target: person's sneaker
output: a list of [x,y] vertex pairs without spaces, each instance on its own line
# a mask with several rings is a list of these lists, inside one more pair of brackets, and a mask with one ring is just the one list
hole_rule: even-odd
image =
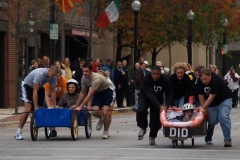
[[230,141],[225,141],[224,147],[232,147],[232,142]]
[[15,136],[15,139],[19,140],[23,140],[22,133],[17,133],[19,132],[15,133],[14,138]]
[[108,131],[104,131],[102,135],[102,139],[108,139]]
[[151,137],[149,137],[149,145],[156,145],[155,138]]
[[183,118],[182,122],[188,122],[190,120],[188,115],[187,115]]
[[57,137],[57,131],[56,130],[52,130],[50,134],[50,137]]
[[209,145],[213,145],[213,142],[211,141],[206,141],[206,144]]
[[101,130],[103,123],[103,118],[99,119],[99,120],[96,126],[96,130]]
[[108,131],[107,132],[108,137],[110,137],[110,135]]
[[145,130],[141,128],[140,129],[140,130],[138,134],[138,140],[142,140],[143,138],[146,133],[146,128]]

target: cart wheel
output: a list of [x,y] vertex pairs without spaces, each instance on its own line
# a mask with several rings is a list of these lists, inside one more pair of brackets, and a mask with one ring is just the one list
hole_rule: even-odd
[[184,140],[181,141],[181,146],[184,147]]
[[76,141],[78,136],[78,122],[77,117],[75,113],[72,113],[71,116],[71,127],[70,125],[71,131],[71,136],[73,141]]
[[36,141],[37,140],[38,132],[38,127],[37,129],[36,124],[35,113],[33,113],[31,117],[30,128],[31,137],[32,141]]
[[50,138],[51,128],[49,127],[45,127],[45,136],[48,140]]
[[86,138],[90,138],[91,136],[92,131],[92,127],[91,114],[88,112],[87,111],[85,118],[85,130]]
[[192,138],[192,146],[194,146],[194,138]]

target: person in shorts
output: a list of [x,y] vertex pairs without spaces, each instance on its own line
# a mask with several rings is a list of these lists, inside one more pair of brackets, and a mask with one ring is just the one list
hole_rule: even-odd
[[[19,126],[17,131],[14,136],[17,140],[22,140],[23,138],[22,134],[22,130],[29,114],[33,109],[37,109],[43,106],[45,93],[44,95],[44,90],[43,86],[48,82],[50,83],[51,89],[51,97],[55,99],[56,99],[56,96],[55,87],[57,83],[56,76],[58,72],[58,68],[54,65],[53,65],[49,68],[40,68],[36,69],[29,73],[21,84],[21,93],[22,97],[20,98],[24,101],[24,105],[25,107],[24,112],[21,116],[19,122]],[[52,105],[56,106],[56,102]]]
[[[92,65],[89,63],[87,63],[83,65],[83,76],[81,80],[81,86],[82,88],[77,102],[75,106],[71,106],[77,110],[81,110],[88,102],[89,107],[91,104],[93,112],[93,115],[99,118],[96,129],[99,130],[101,129],[103,124],[104,124],[104,130],[102,136],[103,139],[108,139],[109,135],[108,130],[111,122],[110,117],[108,113],[112,104],[114,101],[113,89],[109,82],[107,78],[102,75],[93,72],[92,69]],[[87,91],[89,92],[85,98],[85,95]],[[89,87],[89,91],[88,91],[88,87]]]

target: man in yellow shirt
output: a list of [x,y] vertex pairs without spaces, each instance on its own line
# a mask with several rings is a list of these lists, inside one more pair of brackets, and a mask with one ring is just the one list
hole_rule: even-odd
[[72,72],[70,68],[71,63],[69,59],[70,58],[65,58],[63,62],[63,64],[65,68],[66,75],[65,76],[66,80],[72,79]]

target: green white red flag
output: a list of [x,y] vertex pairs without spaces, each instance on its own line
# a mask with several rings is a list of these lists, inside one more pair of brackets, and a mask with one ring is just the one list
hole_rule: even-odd
[[117,20],[119,16],[119,12],[120,8],[121,0],[113,0],[105,10],[98,18],[96,22],[99,27],[102,28],[109,25],[110,24],[116,21],[117,21]]

